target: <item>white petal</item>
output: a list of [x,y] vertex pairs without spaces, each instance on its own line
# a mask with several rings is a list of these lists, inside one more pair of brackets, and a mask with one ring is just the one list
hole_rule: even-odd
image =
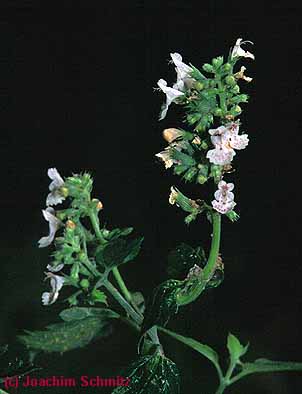
[[52,293],[48,292],[44,292],[42,295],[42,304],[45,305],[49,305],[54,302],[52,302],[53,297]]
[[248,136],[247,134],[244,134],[240,135],[236,135],[230,138],[230,144],[234,149],[241,150],[246,148],[249,142]]
[[254,44],[250,41],[242,41],[242,38],[238,38],[236,42],[231,54],[232,59],[233,58],[236,57],[243,57],[248,58],[255,59],[255,56],[251,53],[242,49],[241,46],[242,45],[248,42],[252,44]]
[[49,186],[49,190],[51,191],[55,189],[56,188],[61,187],[64,185],[64,181],[58,172],[56,168],[52,168],[48,169],[48,175],[49,177],[52,181],[50,185]]
[[225,150],[218,148],[216,148],[208,151],[206,156],[212,164],[223,165],[230,164],[233,159],[235,152],[232,150],[227,151],[227,153]]
[[49,246],[52,242],[54,239],[56,232],[61,224],[61,222],[58,218],[57,219],[53,213],[55,212],[53,208],[50,207],[45,210],[42,210],[43,215],[45,219],[49,222],[49,235],[41,238],[38,242],[40,248]]
[[62,270],[63,266],[64,268],[64,263],[59,264],[58,266],[54,267],[52,265],[48,264],[47,266],[47,270],[51,272],[57,272],[61,270]]

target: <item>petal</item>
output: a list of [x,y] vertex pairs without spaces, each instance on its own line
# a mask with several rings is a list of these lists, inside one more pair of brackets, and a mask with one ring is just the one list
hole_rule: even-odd
[[212,164],[223,165],[230,164],[235,154],[236,153],[232,150],[227,151],[227,152],[222,149],[218,148],[214,148],[216,149],[210,150],[208,151],[206,156]]
[[45,219],[49,222],[49,235],[41,238],[38,242],[39,244],[39,248],[45,247],[49,246],[52,242],[55,236],[57,230],[61,224],[61,221],[57,218],[55,217],[53,213],[55,212],[53,208],[50,207],[45,210],[42,210],[43,215]]
[[62,263],[56,266],[53,266],[49,264],[47,266],[47,270],[51,272],[57,272],[62,270],[64,266],[64,263]]
[[58,172],[56,168],[50,168],[47,173],[48,173],[49,178],[53,181],[51,183],[49,186],[49,190],[51,191],[55,189],[56,188],[62,187],[64,185],[64,181]]
[[53,297],[52,293],[48,292],[44,292],[42,295],[42,304],[45,305],[49,305],[53,303]]
[[249,139],[247,134],[244,134],[240,135],[236,135],[231,137],[230,139],[230,143],[231,147],[238,150],[242,150],[246,148],[249,142]]

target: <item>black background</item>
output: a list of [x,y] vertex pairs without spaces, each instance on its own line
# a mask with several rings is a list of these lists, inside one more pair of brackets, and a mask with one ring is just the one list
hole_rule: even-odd
[[[202,196],[203,188],[184,185],[153,158],[165,145],[160,133],[164,128],[181,126],[182,111],[173,105],[163,123],[156,121],[164,96],[153,91],[159,77],[174,82],[174,68],[167,63],[170,52],[181,52],[185,62],[200,66],[216,55],[226,54],[238,36],[254,41],[255,62],[246,61],[247,75],[254,77],[253,83],[243,87],[252,98],[240,120],[250,137],[250,147],[236,156],[237,171],[227,178],[233,181],[241,220],[234,224],[224,220],[221,249],[225,264],[226,277],[223,284],[180,312],[170,324],[172,329],[210,344],[225,356],[225,341],[229,330],[239,336],[244,343],[250,341],[249,360],[264,357],[273,359],[302,361],[301,321],[301,193],[299,189],[301,176],[301,101],[302,77],[301,6],[289,1],[264,2],[260,5],[244,2],[127,1],[122,4],[100,5],[89,1],[84,7],[75,2],[50,3],[13,1],[1,4],[1,153],[1,184],[0,343],[12,342],[21,329],[40,329],[55,320],[63,305],[59,303],[49,308],[41,307],[40,296],[45,287],[43,272],[48,262],[48,250],[38,250],[36,241],[48,231],[41,214],[48,186],[47,168],[55,166],[64,176],[84,170],[91,171],[95,180],[95,194],[104,204],[103,219],[112,226],[135,226],[137,233],[145,236],[143,252],[137,262],[122,271],[131,288],[148,295],[154,286],[166,279],[165,269],[167,252],[180,241],[188,241],[195,247],[201,242],[208,244],[210,228],[204,218],[188,227],[183,222],[183,213],[168,204],[169,186],[175,185],[196,199]],[[110,339],[62,356],[47,356],[42,363],[45,367],[39,376],[60,375],[69,376],[92,375],[113,376],[136,355],[136,337],[121,325]],[[214,371],[203,358],[173,340],[163,338],[167,355],[177,363],[182,373],[183,393],[212,394],[216,383]],[[262,394],[301,394],[302,375],[297,373],[252,376],[233,386],[228,392]],[[88,390],[48,389],[53,393],[88,393]],[[107,392],[101,388],[90,393]],[[24,391],[38,393],[38,388]]]

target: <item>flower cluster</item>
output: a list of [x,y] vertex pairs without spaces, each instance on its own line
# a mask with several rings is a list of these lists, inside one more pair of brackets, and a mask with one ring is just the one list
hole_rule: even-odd
[[[174,173],[181,176],[186,181],[203,184],[211,178],[218,185],[218,189],[215,193],[215,199],[210,206],[205,204],[207,210],[213,209],[222,214],[227,214],[230,219],[238,215],[232,210],[235,206],[234,196],[231,191],[235,186],[231,183],[226,183],[223,179],[224,175],[232,170],[232,163],[237,151],[245,149],[249,142],[248,134],[239,133],[240,120],[235,118],[241,114],[242,110],[239,104],[247,102],[248,96],[240,93],[239,81],[251,82],[252,78],[245,75],[246,67],[241,66],[238,72],[234,70],[237,62],[242,58],[255,59],[254,55],[242,48],[246,43],[253,44],[238,38],[230,51],[226,63],[222,56],[214,58],[211,64],[207,63],[202,66],[203,70],[211,76],[206,76],[194,66],[185,64],[182,60],[182,56],[178,53],[171,53],[171,61],[175,67],[177,81],[169,88],[167,82],[161,78],[158,82],[158,86],[166,95],[166,101],[160,114],[160,120],[166,117],[169,105],[173,102],[185,107],[187,120],[190,126],[195,125],[193,132],[171,128],[164,130],[164,139],[170,144],[161,152],[155,155],[164,162],[166,169],[174,167]],[[172,190],[170,201],[174,201],[175,194]],[[209,126],[217,121],[215,128]]]

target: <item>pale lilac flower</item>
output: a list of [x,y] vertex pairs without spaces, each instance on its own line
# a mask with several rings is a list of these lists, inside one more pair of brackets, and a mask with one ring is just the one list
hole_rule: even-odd
[[48,170],[48,175],[49,177],[52,181],[49,186],[50,193],[48,195],[46,201],[46,205],[49,206],[56,205],[63,202],[65,200],[65,196],[62,194],[61,189],[64,185],[64,181],[58,172],[56,168],[51,168],[49,169]]
[[255,56],[251,53],[242,49],[241,46],[242,45],[246,43],[254,44],[250,41],[243,41],[242,38],[238,38],[236,41],[235,45],[232,50],[231,54],[231,58],[240,57],[255,59]]
[[42,237],[38,242],[39,244],[39,248],[46,247],[50,245],[54,239],[56,232],[61,225],[62,223],[55,215],[55,211],[53,208],[49,207],[44,210],[42,210],[43,215],[45,219],[49,222],[49,235],[47,236]]
[[184,93],[174,88],[168,87],[166,81],[162,79],[160,79],[157,84],[158,84],[159,88],[166,94],[166,103],[163,104],[159,120],[160,120],[164,119],[167,113],[169,105],[181,96],[185,94]]
[[234,122],[229,124],[225,126],[220,126],[216,129],[210,129],[209,133],[211,136],[211,141],[215,148],[208,151],[206,156],[211,163],[219,165],[225,165],[230,164],[236,154],[235,150],[241,150],[245,148],[248,144],[249,140],[247,134],[239,135],[239,124]]
[[234,195],[232,191],[234,188],[234,184],[232,183],[227,183],[224,181],[220,181],[218,185],[218,189],[214,194],[215,200],[212,201],[212,205],[215,210],[222,214],[225,214],[230,211],[234,208],[236,204],[234,201]]
[[190,73],[194,70],[189,66],[182,62],[182,56],[178,53],[170,53],[170,55],[175,66],[175,70],[177,74],[177,80],[173,87],[174,88],[181,91],[184,91],[186,87],[188,87],[192,84],[193,78],[192,79]]
[[42,295],[42,304],[45,305],[50,305],[54,303],[57,299],[59,295],[59,291],[60,291],[64,284],[65,278],[61,276],[53,274],[52,272],[48,272],[47,274],[46,272],[46,279],[50,279],[51,291],[49,292],[44,292]]

